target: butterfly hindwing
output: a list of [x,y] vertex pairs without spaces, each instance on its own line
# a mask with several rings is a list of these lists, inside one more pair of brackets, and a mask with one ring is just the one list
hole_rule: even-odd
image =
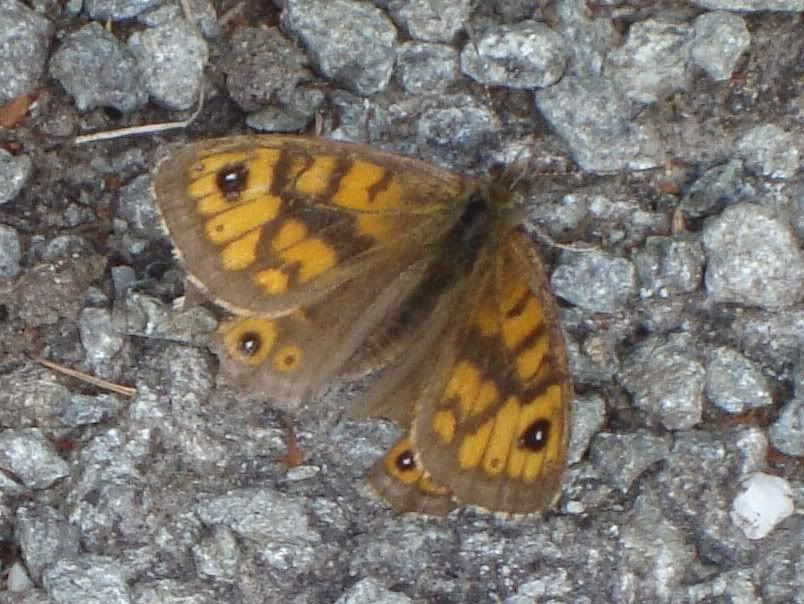
[[400,304],[422,279],[427,262],[424,257],[401,273],[387,270],[358,277],[334,289],[327,298],[313,305],[301,308],[281,317],[272,317],[260,314],[233,317],[221,325],[212,346],[220,361],[220,373],[226,382],[247,391],[257,391],[274,397],[277,403],[291,408],[306,399],[315,397],[327,383],[342,372],[344,365],[364,343],[366,339],[388,315],[398,314]]

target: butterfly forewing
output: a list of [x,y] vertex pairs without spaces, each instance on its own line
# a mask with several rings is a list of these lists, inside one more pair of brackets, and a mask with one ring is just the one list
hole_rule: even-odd
[[332,289],[356,276],[395,265],[400,271],[417,257],[421,249],[454,221],[455,201],[461,198],[464,181],[456,175],[428,164],[357,145],[290,136],[244,136],[187,145],[161,162],[155,171],[153,188],[163,220],[193,280],[219,303],[236,312],[256,312],[276,316],[325,298]]

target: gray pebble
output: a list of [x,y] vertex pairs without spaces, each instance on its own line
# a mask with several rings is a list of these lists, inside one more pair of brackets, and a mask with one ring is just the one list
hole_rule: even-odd
[[540,0],[493,0],[489,4],[493,4],[495,13],[505,22],[516,22],[533,17],[539,10]]
[[774,448],[787,455],[795,457],[804,457],[804,397],[798,397],[791,400],[784,405],[778,418],[769,428],[769,439]]
[[752,191],[743,178],[743,162],[737,158],[724,164],[713,167],[708,170],[693,183],[682,199],[681,207],[686,215],[693,218],[698,218],[718,213],[723,207],[734,203],[752,194]]
[[632,122],[630,103],[623,95],[618,85],[609,78],[592,76],[588,77],[565,76],[555,85],[536,91],[534,95],[537,108],[549,124],[564,141],[573,157],[583,170],[596,173],[608,173],[626,169],[642,170],[652,168],[658,165],[660,155],[658,139],[650,129]]
[[797,146],[802,142],[794,134],[786,132],[774,124],[766,124],[752,128],[737,141],[737,152],[745,162],[747,168],[753,173],[775,179],[788,179],[795,176],[799,168],[800,152]]
[[246,119],[247,125],[254,130],[266,132],[297,132],[304,129],[311,122],[312,116],[308,114],[303,114],[287,108],[269,106],[248,115]]
[[569,63],[569,72],[577,76],[594,75],[601,75],[604,63],[604,58],[611,48],[619,44],[619,36],[614,27],[611,19],[604,17],[594,17],[586,2],[582,0],[557,0],[554,5],[557,21],[555,28],[562,36],[566,49],[571,55]]
[[[160,578],[153,580],[136,582],[132,582],[131,589],[136,604],[219,604],[221,600],[221,585],[217,583],[210,583],[202,585],[197,582],[192,582],[185,579]],[[260,601],[267,602],[282,598],[286,593],[279,589],[272,586],[260,594]],[[154,549],[148,548],[142,551],[144,557],[152,553]],[[142,558],[138,558],[138,562],[142,562]]]
[[584,396],[576,396],[573,401],[572,426],[570,433],[571,437],[568,452],[568,464],[573,464],[580,461],[589,445],[590,440],[603,426],[605,422],[606,412],[605,402],[602,397],[596,394]]
[[691,48],[692,61],[705,70],[713,80],[720,81],[729,79],[742,53],[749,47],[751,39],[749,31],[743,18],[730,12],[719,11],[699,15],[694,22],[694,35]]
[[136,272],[132,267],[125,265],[121,265],[112,267],[111,272],[112,282],[116,298],[123,298],[132,289],[135,284],[137,279]]
[[128,41],[128,47],[137,59],[144,84],[152,99],[157,103],[169,109],[182,110],[191,108],[196,101],[202,84],[204,68],[208,60],[208,52],[206,43],[184,19],[176,19],[132,34]]
[[137,21],[149,27],[154,27],[165,24],[171,21],[182,18],[182,10],[180,6],[176,4],[169,4],[160,6],[154,10],[138,15]]
[[404,594],[392,591],[386,588],[377,580],[372,577],[368,577],[359,581],[337,600],[334,604],[412,604],[414,601]]
[[215,39],[221,36],[221,28],[216,11],[216,9],[211,0],[183,0],[181,5],[190,7],[189,13],[185,15],[188,19],[191,18],[203,36],[208,39]]
[[300,84],[314,78],[308,68],[308,59],[304,52],[277,28],[238,27],[230,39],[231,50],[222,65],[227,79],[226,85],[230,95],[246,112],[254,112],[273,104],[285,105]]
[[0,149],[0,205],[7,203],[16,197],[23,188],[30,177],[33,169],[33,164],[31,158],[26,155],[14,156],[4,149]]
[[514,25],[505,25],[488,28],[482,35],[466,44],[461,54],[461,68],[464,73],[483,84],[493,86],[505,86],[521,89],[543,88],[554,83],[561,77],[567,64],[568,56],[561,36],[543,24],[532,21],[524,21]]
[[111,557],[92,554],[84,554],[80,556],[60,559],[46,569],[43,575],[43,586],[53,604],[130,604],[132,600],[127,581],[127,574],[123,565]]
[[618,553],[622,561],[631,569],[638,569],[639,579],[632,571],[620,576],[612,601],[677,602],[670,595],[674,589],[685,586],[691,564],[697,553],[695,545],[686,535],[684,527],[675,514],[668,511],[652,491],[637,495],[633,510],[628,511],[633,519],[623,529],[618,541]]
[[300,85],[292,90],[288,95],[281,99],[281,101],[287,111],[307,117],[311,121],[321,109],[326,97],[323,91],[313,86]]
[[41,259],[47,261],[51,261],[79,255],[92,253],[92,244],[85,238],[78,235],[66,235],[59,235],[48,241],[36,250]]
[[729,334],[736,338],[739,349],[752,358],[761,358],[764,365],[770,367],[784,379],[791,371],[791,359],[796,359],[804,348],[804,309],[799,305],[780,311],[770,311],[744,308],[735,314],[734,320],[729,326]]
[[768,210],[752,204],[741,204],[727,208],[719,217],[710,220],[701,234],[708,262],[705,275],[706,288],[715,301],[723,303],[734,303],[773,309],[788,307],[797,304],[804,295],[804,253],[798,248],[798,244],[789,227],[775,218]]
[[83,8],[83,0],[66,0],[63,6],[63,15],[71,17],[77,17],[81,12]]
[[321,542],[321,536],[309,524],[303,505],[299,499],[267,488],[255,489],[241,489],[218,496],[201,497],[194,509],[198,517],[206,526],[227,526],[242,539],[247,539],[257,547],[261,558],[268,566],[281,571],[303,572],[315,559],[315,546]]
[[672,331],[678,331],[688,319],[688,315],[691,307],[689,298],[682,296],[674,296],[667,298],[646,298],[640,301],[638,308],[640,326],[648,332],[655,334],[668,333]]
[[689,50],[691,28],[680,23],[668,22],[652,19],[648,19],[633,24],[629,29],[625,43],[608,54],[608,60],[613,67],[607,71],[609,76],[618,82],[627,97],[640,103],[653,103],[671,92],[686,89],[688,76],[687,61]]
[[735,465],[737,472],[740,477],[744,477],[758,471],[761,471],[767,467],[768,438],[764,429],[756,427],[746,427],[730,433],[735,450],[740,458],[739,463]]
[[804,12],[804,0],[692,0],[692,4],[710,10],[722,10],[751,13],[756,12]]
[[445,45],[419,42],[407,42],[397,47],[396,66],[396,76],[401,86],[407,91],[413,94],[429,93],[442,91],[459,78],[458,55],[455,49]]
[[703,364],[698,360],[689,338],[684,335],[677,334],[666,338],[659,336],[650,338],[640,345],[630,359],[626,362],[620,376],[621,383],[632,396],[636,407],[658,418],[667,429],[674,430],[690,429],[701,421],[704,397],[705,371]]
[[656,436],[645,430],[641,430],[635,433],[627,434],[599,433],[594,439],[590,448],[590,461],[600,468],[601,473],[613,486],[623,492],[627,491],[638,477],[652,465],[664,459],[669,455],[670,450],[666,439]]
[[419,144],[424,146],[432,161],[440,161],[451,162],[453,155],[463,156],[464,161],[469,157],[483,153],[496,138],[499,125],[496,114],[487,107],[476,102],[472,97],[456,95],[441,97],[438,105],[425,109],[416,125],[416,139]]
[[241,556],[241,552],[235,536],[229,529],[218,527],[213,530],[192,547],[192,553],[195,570],[200,579],[215,579],[227,582],[232,581],[236,578]]
[[573,583],[567,570],[563,568],[554,568],[542,573],[535,573],[526,578],[518,587],[515,594],[504,600],[504,604],[532,604],[536,602],[546,602],[555,603],[572,599],[580,604],[589,604],[582,598],[571,598],[573,591]]
[[17,231],[12,227],[0,224],[0,280],[6,279],[10,279],[18,275],[20,271],[20,262],[22,258],[22,254],[21,245]]
[[[177,18],[186,18],[191,20],[205,38],[209,40],[220,37],[221,30],[215,8],[209,0],[183,0],[180,6],[176,4],[164,4],[155,10],[141,14],[136,18],[139,22],[152,27]],[[190,8],[187,14],[182,10],[182,6]]]
[[116,209],[118,215],[126,221],[127,228],[136,235],[151,239],[158,239],[163,235],[159,222],[158,216],[149,192],[150,182],[150,176],[146,173],[135,178],[120,189]]
[[64,225],[72,228],[91,222],[95,220],[95,215],[91,208],[71,202],[65,210],[63,215]]
[[705,261],[703,246],[697,239],[684,237],[663,237],[648,237],[642,250],[635,257],[635,264],[640,283],[641,295],[646,296],[666,297],[695,291],[701,285]]
[[734,414],[740,414],[750,409],[772,405],[772,400],[768,380],[751,361],[737,351],[727,347],[719,347],[710,353],[706,374],[706,392],[707,398],[723,411]]
[[423,41],[451,43],[459,32],[464,28],[464,24],[476,7],[476,0],[378,0],[377,5],[386,5],[395,21],[414,39]]
[[15,535],[19,542],[23,558],[33,579],[39,583],[43,571],[47,566],[60,559],[72,557],[78,554],[80,545],[80,537],[78,528],[70,523],[59,511],[47,505],[30,504],[17,509],[15,520]]
[[800,355],[793,371],[792,379],[795,395],[804,398],[804,355]]
[[111,418],[120,410],[124,403],[120,399],[108,394],[101,394],[93,396],[78,394],[71,394],[62,404],[61,408],[58,412],[58,419],[64,426],[76,427],[104,422]]
[[394,46],[396,31],[392,23],[382,11],[365,3],[348,0],[287,0],[287,5],[282,17],[285,27],[300,39],[324,76],[361,95],[375,94],[385,89],[392,75],[395,53]]
[[112,319],[110,312],[105,309],[89,307],[82,310],[79,319],[79,329],[82,344],[86,352],[87,360],[93,365],[109,361],[113,357],[121,350],[124,342],[124,336],[119,332],[118,327]]
[[48,54],[48,47],[52,32],[52,26],[49,21],[31,10],[24,4],[15,0],[3,0],[0,4],[0,106],[19,96],[33,92],[36,87],[43,72]]
[[74,99],[78,110],[83,112],[98,107],[109,107],[125,113],[141,108],[147,103],[148,96],[142,83],[138,66],[132,54],[116,37],[97,22],[93,22],[68,35],[52,57],[49,68],[51,76],[57,80]]
[[[19,593],[28,592],[26,596],[36,592],[34,590],[35,585],[32,581],[24,564],[17,562],[13,562],[8,568],[6,580],[6,590],[10,593]],[[20,601],[26,604],[40,604],[40,602],[30,597]],[[42,594],[41,604],[50,604],[44,600],[46,597]]]
[[600,312],[616,312],[636,293],[636,283],[634,266],[630,261],[598,251],[580,253],[572,252],[562,253],[559,263],[551,276],[551,285],[555,294],[571,303],[584,309]]
[[30,489],[38,490],[50,487],[55,481],[68,476],[70,467],[66,462],[59,457],[53,446],[38,428],[22,428],[20,429],[6,429],[0,433],[0,468],[13,473],[17,477]]
[[84,7],[86,11],[92,19],[116,21],[133,18],[160,5],[160,0],[84,0]]

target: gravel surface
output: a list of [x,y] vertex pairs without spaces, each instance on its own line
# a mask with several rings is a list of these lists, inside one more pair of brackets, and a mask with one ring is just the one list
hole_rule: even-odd
[[[337,602],[341,604],[595,602],[804,602],[804,58],[804,0],[697,0],[693,3],[556,0],[341,0],[187,1],[182,8],[150,0],[0,1],[0,604],[8,603]],[[172,144],[256,130],[314,132],[328,137],[363,142],[477,175],[504,163],[521,172],[528,226],[536,233],[561,307],[576,391],[570,459],[561,499],[544,517],[505,518],[463,508],[442,519],[392,513],[366,486],[364,473],[400,434],[391,423],[342,419],[361,384],[338,383],[290,417],[276,410],[261,392],[245,398],[216,382],[217,363],[205,344],[222,316],[187,285],[157,224],[148,186],[150,170]],[[190,118],[203,93],[200,114],[185,128],[75,145],[76,136]],[[132,397],[103,391],[38,365],[36,356],[136,389]],[[302,464],[288,471],[283,462],[298,445]]]

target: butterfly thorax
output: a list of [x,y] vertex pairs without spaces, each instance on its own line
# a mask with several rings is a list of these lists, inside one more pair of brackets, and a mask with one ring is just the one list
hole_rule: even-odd
[[[386,329],[375,335],[378,347],[388,347],[390,342],[404,340],[404,334],[413,332],[426,318],[433,316],[438,305],[446,308],[461,307],[459,302],[472,294],[472,284],[477,284],[479,275],[488,274],[507,233],[518,223],[518,197],[512,191],[505,189],[490,181],[479,180],[474,182],[470,181],[463,199],[449,210],[453,213],[448,226],[430,245],[430,261],[423,270],[423,277],[417,286],[410,291],[400,309],[399,315],[388,321]],[[440,325],[446,325],[446,321],[440,321]]]
[[469,273],[474,268],[482,252],[487,253],[495,249],[513,227],[521,222],[519,212],[520,200],[517,194],[492,181],[479,180],[469,187],[459,208],[455,221],[438,243],[440,249],[439,258],[456,269]]

